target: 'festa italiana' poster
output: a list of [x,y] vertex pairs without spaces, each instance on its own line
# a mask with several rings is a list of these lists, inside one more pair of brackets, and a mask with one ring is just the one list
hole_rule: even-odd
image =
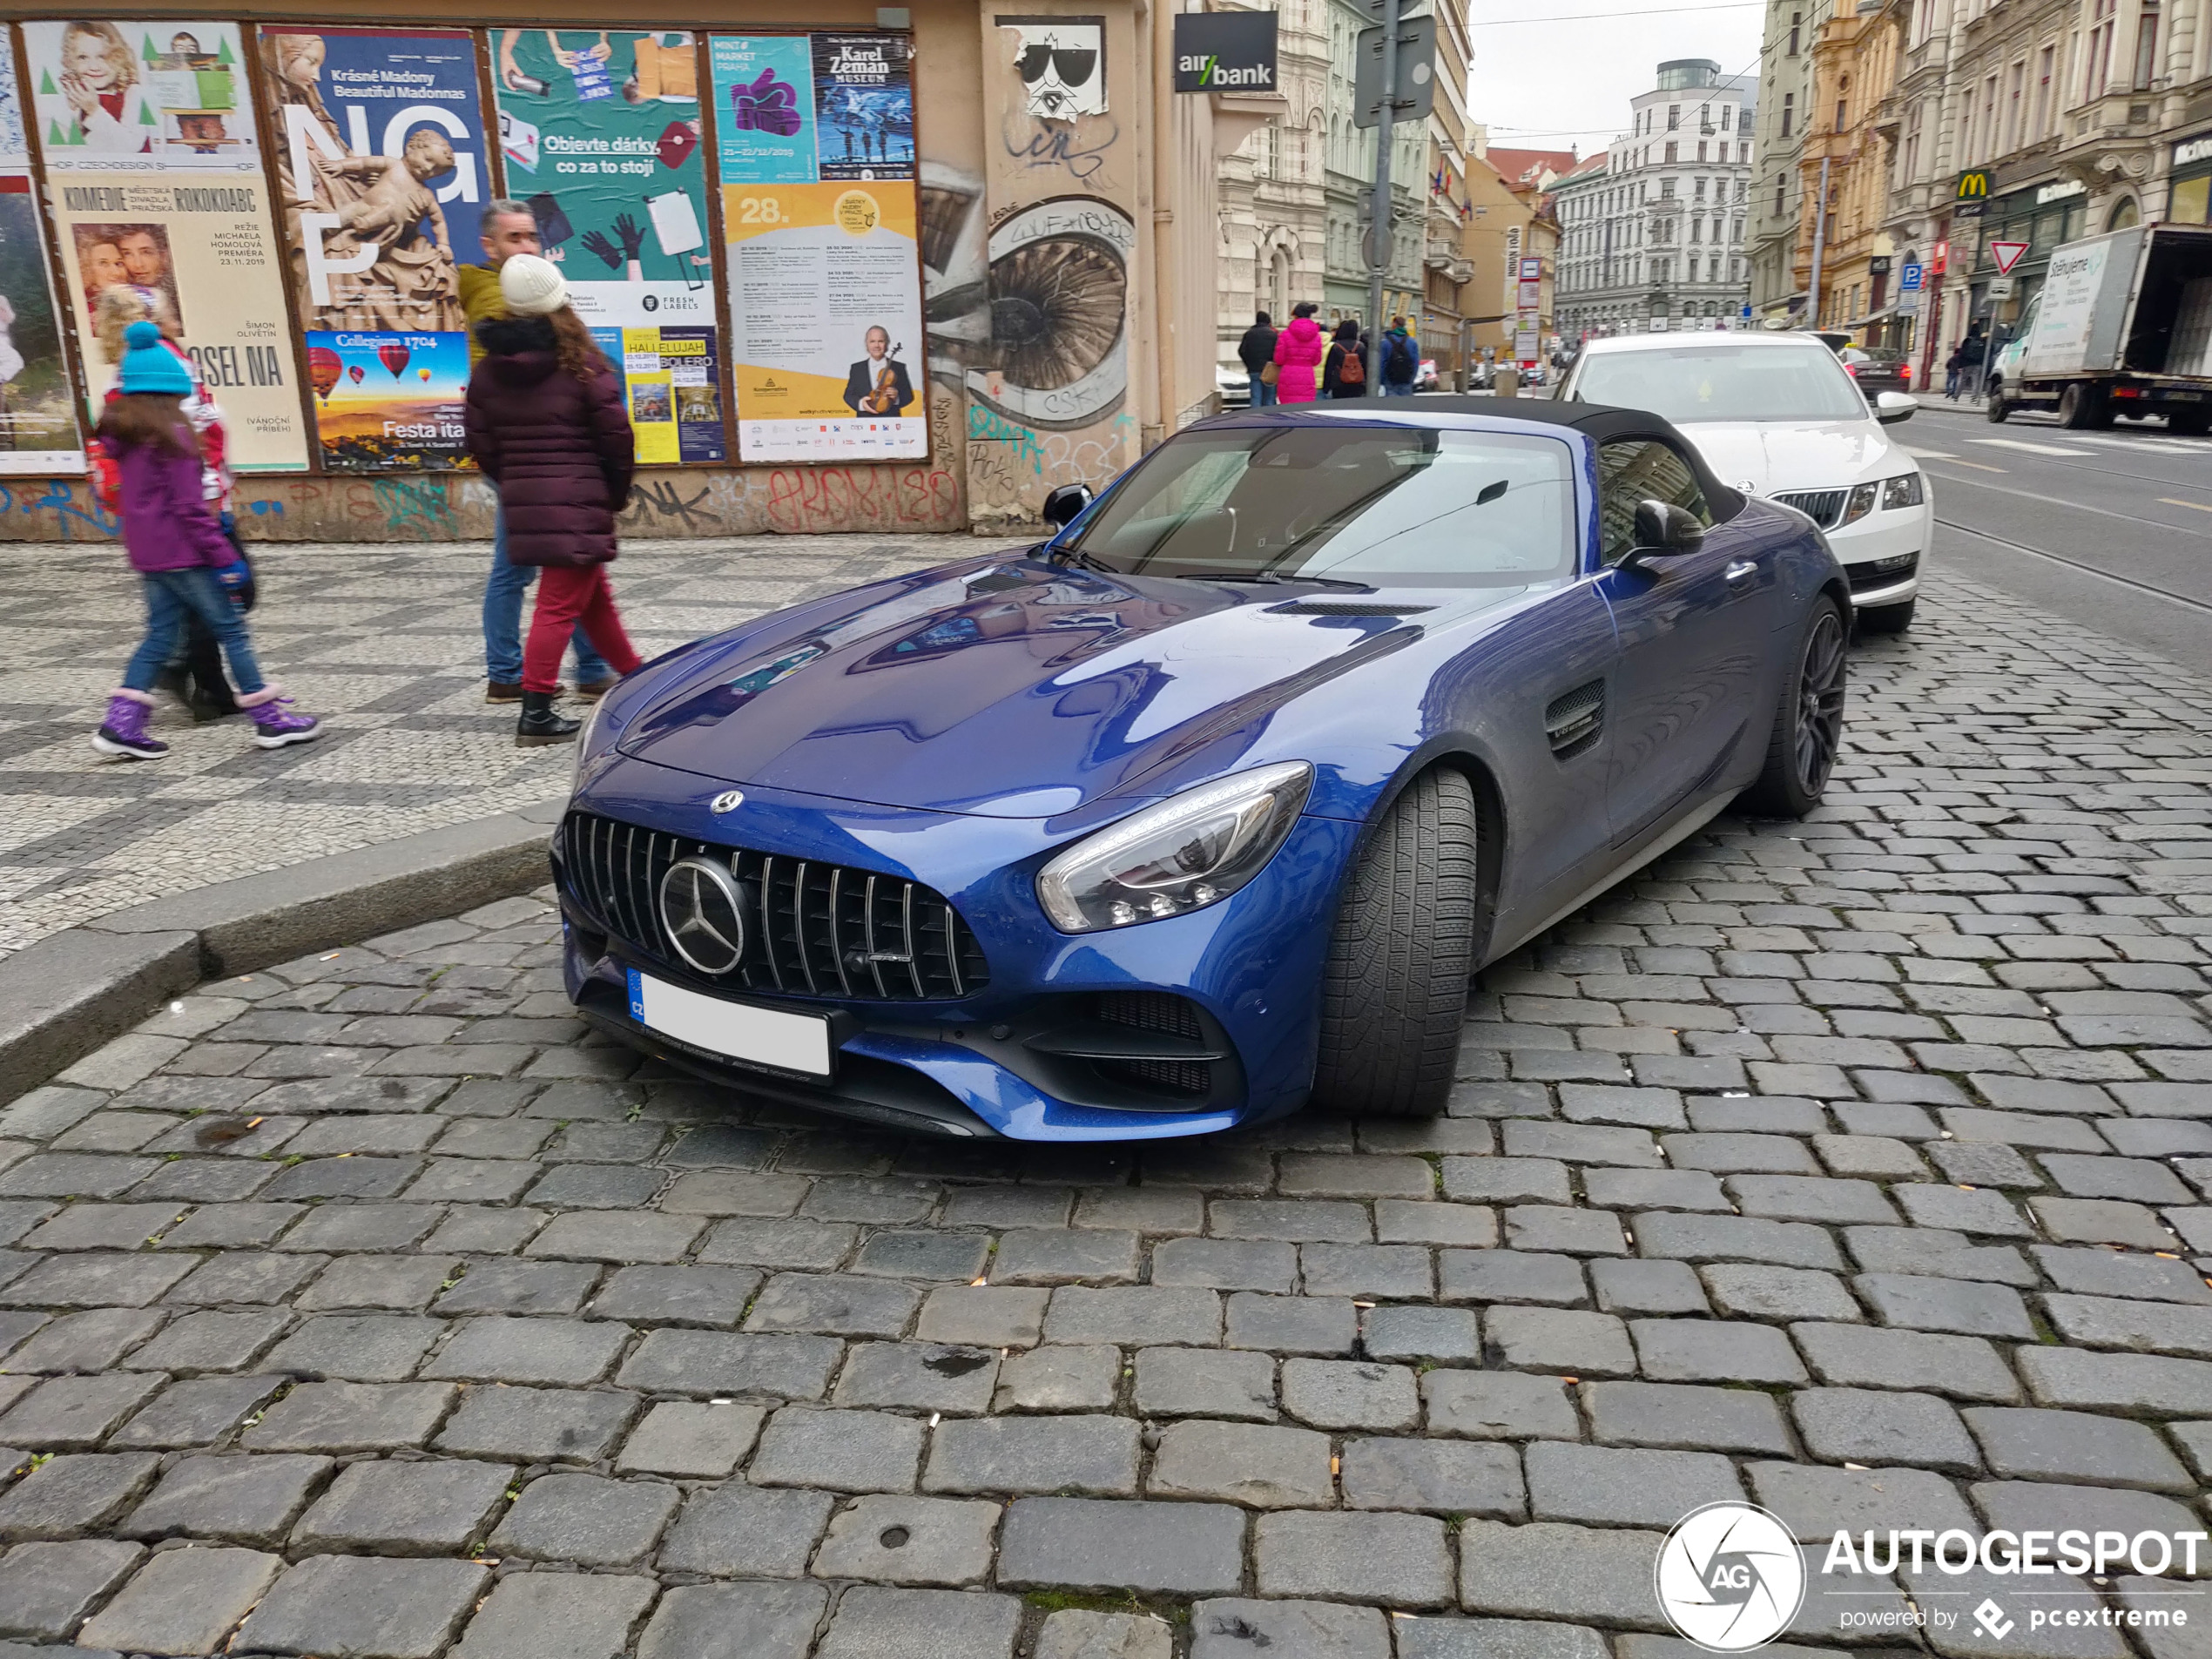
[[237,24],[213,21],[78,20],[23,24],[32,108],[63,264],[63,302],[77,331],[96,409],[116,369],[93,328],[93,307],[102,289],[125,282],[150,293],[164,322],[178,332],[226,415],[231,464],[241,471],[305,469],[308,458],[269,205]]
[[335,471],[465,465],[462,407],[468,370],[467,325],[459,294],[457,266],[481,257],[480,217],[489,184],[474,35],[462,30],[263,26],[258,40],[263,86],[271,104],[287,242],[323,462]]
[[[916,199],[913,167],[909,44],[904,36],[815,36],[803,59],[779,37],[714,40],[711,58],[717,101],[740,462],[861,462],[923,458],[928,452]],[[805,156],[792,141],[808,126],[799,110],[812,113],[816,152]]]

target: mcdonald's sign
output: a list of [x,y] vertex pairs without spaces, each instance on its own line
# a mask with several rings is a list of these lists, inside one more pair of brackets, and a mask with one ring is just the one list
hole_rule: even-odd
[[1986,199],[1990,195],[1990,178],[1986,171],[1975,170],[1962,172],[1958,179],[1954,199],[1960,201]]

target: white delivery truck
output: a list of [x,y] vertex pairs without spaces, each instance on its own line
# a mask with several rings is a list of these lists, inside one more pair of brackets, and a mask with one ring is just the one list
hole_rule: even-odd
[[1996,356],[1987,386],[1986,418],[1999,423],[2016,408],[2056,409],[2067,428],[2108,428],[2116,416],[2165,415],[2173,430],[2200,435],[2212,428],[2212,228],[2140,225],[2066,244],[2051,256],[2044,285],[2029,304],[2013,340]]

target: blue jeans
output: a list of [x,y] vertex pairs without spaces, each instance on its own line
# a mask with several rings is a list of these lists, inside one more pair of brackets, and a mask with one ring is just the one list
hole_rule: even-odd
[[1250,375],[1251,400],[1250,407],[1256,408],[1275,406],[1278,401],[1278,386],[1264,381],[1259,374]]
[[238,691],[244,696],[263,690],[265,685],[241,613],[211,568],[195,567],[178,570],[140,573],[147,604],[148,622],[146,635],[128,661],[122,683],[128,690],[151,691],[158,673],[182,643],[187,616],[199,619],[219,645]]
[[1383,395],[1407,397],[1413,395],[1413,385],[1412,381],[1385,381],[1383,389]]
[[[512,564],[508,559],[504,510],[496,511],[492,563],[484,595],[482,624],[485,641],[488,678],[496,684],[518,685],[523,676],[522,610],[523,599],[536,574],[536,566]],[[590,683],[612,678],[609,665],[591,648],[580,626],[572,636],[578,682]]]

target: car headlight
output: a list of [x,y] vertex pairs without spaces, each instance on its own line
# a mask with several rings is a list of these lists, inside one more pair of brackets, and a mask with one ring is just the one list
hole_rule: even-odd
[[1918,506],[1924,502],[1924,484],[1922,474],[1918,469],[1885,480],[1881,486],[1881,509],[1887,510]]
[[1238,890],[1259,872],[1286,839],[1310,792],[1313,768],[1303,761],[1257,768],[1185,792],[1097,833],[1062,852],[1041,871],[1035,884],[1040,904],[1055,927],[1071,934],[1116,928],[1185,914],[1214,904]]
[[582,768],[587,758],[595,736],[597,724],[604,711],[606,698],[603,696],[593,701],[578,732],[573,747],[571,770],[569,783],[569,794],[573,797],[579,783]]
[[1854,487],[1850,495],[1844,515],[1838,522],[1838,528],[1856,522],[1869,515],[1874,509],[1878,496],[1883,486],[1878,482],[1867,482]]

